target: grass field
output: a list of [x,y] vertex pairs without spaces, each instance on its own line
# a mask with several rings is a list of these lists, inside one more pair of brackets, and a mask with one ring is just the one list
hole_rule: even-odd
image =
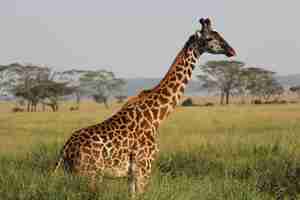
[[[234,200],[283,199],[300,199],[300,103],[291,105],[260,105],[201,107],[178,107],[160,129],[160,155],[153,172],[153,176],[148,192],[140,199],[179,200],[217,200],[230,199]],[[9,112],[12,105],[5,103],[0,103],[0,199],[31,199],[35,200],[52,199],[117,199],[122,200],[127,198],[127,179],[106,180],[98,186],[98,194],[90,193],[85,179],[66,175],[62,171],[54,176],[48,175],[64,142],[70,135],[72,130],[101,121],[111,114],[116,107],[106,111],[102,106],[86,101],[78,112],[70,112],[65,109],[56,113],[47,112],[27,113],[13,113]]]

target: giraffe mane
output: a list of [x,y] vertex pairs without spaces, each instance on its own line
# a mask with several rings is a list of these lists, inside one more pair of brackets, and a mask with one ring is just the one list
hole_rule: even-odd
[[129,98],[128,101],[121,107],[123,108],[129,105],[133,104],[138,101],[142,99],[147,97],[149,93],[150,94],[153,90],[154,89],[147,89],[140,91],[137,95]]

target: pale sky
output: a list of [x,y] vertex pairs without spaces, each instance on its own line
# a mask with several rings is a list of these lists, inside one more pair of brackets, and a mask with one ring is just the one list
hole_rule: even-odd
[[[284,75],[300,73],[300,10],[300,0],[205,0],[190,1],[164,0],[134,0],[118,1],[82,0],[0,0],[0,43],[1,47],[0,64],[8,64],[12,62],[21,62],[39,64],[46,64],[57,69],[110,69],[122,77],[162,77],[168,69],[176,55],[191,34],[200,27],[197,22],[200,17],[210,17],[213,21],[213,25],[236,50],[238,55],[235,59],[243,61],[252,66],[264,67]],[[206,55],[201,58],[201,62],[214,59],[228,59],[223,56],[210,56]]]

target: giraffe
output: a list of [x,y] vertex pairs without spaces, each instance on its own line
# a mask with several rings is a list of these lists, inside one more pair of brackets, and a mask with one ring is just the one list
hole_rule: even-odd
[[142,98],[144,98],[147,94],[151,92],[151,89],[146,89],[148,90],[143,90],[138,93],[138,95],[131,97],[127,100],[122,107],[123,108],[128,107],[126,106],[130,105],[139,100]]
[[186,86],[192,75],[192,71],[197,63],[200,56],[205,52],[213,54],[223,54],[230,57],[235,55],[235,51],[223,38],[220,34],[212,29],[210,18],[205,19],[203,18],[199,20],[202,28],[191,35],[178,55],[163,79],[152,89],[143,91],[136,97],[126,103],[121,109],[101,123],[87,127],[74,131],[63,147],[60,157],[56,165],[55,172],[62,163],[65,170],[75,173],[75,174],[89,177],[90,181],[90,186],[95,190],[96,181],[102,180],[102,177],[128,177],[129,183],[129,191],[132,197],[144,192],[149,180],[151,174],[152,164],[155,159],[158,152],[157,135],[159,126],[175,108],[183,94]]

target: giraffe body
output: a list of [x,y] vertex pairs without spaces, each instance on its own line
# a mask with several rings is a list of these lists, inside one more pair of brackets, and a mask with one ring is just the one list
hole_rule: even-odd
[[[135,101],[134,104],[130,104],[102,123],[75,131],[71,137],[64,146],[62,154],[62,158],[65,170],[81,175],[88,176],[95,180],[97,176],[106,177],[120,177],[131,176],[133,187],[137,191],[142,192],[150,175],[152,162],[158,150],[156,141],[156,135],[157,127],[149,121],[151,116],[142,113],[150,113],[148,108],[144,109],[135,105],[141,102]],[[138,180],[139,185],[136,185]]]
[[207,52],[218,54],[234,55],[234,51],[218,33],[211,30],[209,20],[201,19],[202,28],[201,33],[197,32],[190,37],[183,48],[179,53],[166,75],[157,86],[152,89],[143,91],[136,97],[130,100],[117,112],[106,120],[101,123],[75,131],[63,147],[61,158],[56,168],[57,169],[62,162],[65,169],[74,173],[90,177],[93,184],[98,177],[103,177],[107,176],[114,177],[129,177],[130,191],[132,195],[143,192],[149,180],[153,162],[158,152],[157,137],[157,131],[159,126],[175,108],[183,94],[187,83],[191,78],[193,70],[201,54]]

